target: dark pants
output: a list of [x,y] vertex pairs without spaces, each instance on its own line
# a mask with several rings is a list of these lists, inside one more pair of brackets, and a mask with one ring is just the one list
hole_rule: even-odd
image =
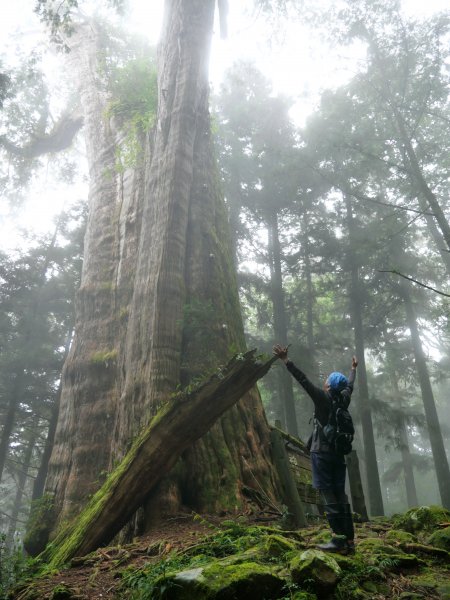
[[331,491],[337,494],[345,493],[346,464],[343,456],[337,455],[331,453],[311,452],[311,459],[313,482],[313,486],[320,491]]
[[349,503],[345,490],[346,466],[345,460],[343,456],[328,453],[312,452],[311,458],[313,481],[313,486],[320,491],[326,515],[331,528],[336,535],[343,535],[349,540],[353,540],[354,536],[353,520]]

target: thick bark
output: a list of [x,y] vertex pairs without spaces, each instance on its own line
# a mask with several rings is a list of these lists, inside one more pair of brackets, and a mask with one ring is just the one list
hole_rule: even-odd
[[359,360],[358,369],[358,383],[360,411],[362,428],[368,490],[368,498],[371,516],[384,516],[384,509],[376,454],[375,441],[369,399],[369,394],[365,361],[365,351],[363,321],[360,305],[360,286],[358,268],[353,258],[353,251],[352,234],[354,226],[350,200],[346,196],[347,221],[350,244],[349,251],[351,258],[351,288],[350,292],[351,310],[351,315],[354,328],[356,354]]
[[142,503],[164,474],[168,473],[182,452],[206,433],[217,419],[234,404],[270,369],[275,357],[263,363],[255,359],[255,351],[235,357],[224,367],[195,390],[181,394],[166,403],[141,433],[121,463],[73,523],[62,531],[41,557],[49,563],[49,568],[58,568],[76,555],[84,555],[94,550],[101,544],[109,542]]
[[99,474],[107,470],[111,460],[111,439],[116,410],[118,382],[118,365],[133,280],[136,241],[139,224],[138,206],[143,190],[142,168],[120,174],[116,166],[116,150],[120,135],[105,116],[108,99],[104,91],[106,87],[101,80],[101,48],[98,28],[94,22],[79,27],[69,40],[71,50],[67,56],[68,66],[79,85],[79,97],[83,109],[90,180],[89,199],[89,215],[84,247],[84,257],[81,284],[76,300],[76,318],[74,339],[63,371],[60,409],[45,491],[54,496],[55,516],[61,520],[76,512],[88,495],[93,493],[98,487]]
[[433,457],[437,476],[437,480],[441,498],[442,505],[446,508],[450,509],[450,471],[437,412],[433,393],[417,324],[414,308],[406,285],[402,283],[400,288],[404,303],[407,320],[407,325],[410,330],[417,372],[423,401]]
[[[214,12],[214,0],[168,0],[162,44],[159,50],[158,111],[151,149],[149,142],[143,166],[146,178],[143,187],[140,169],[128,174],[123,189],[113,163],[116,138],[104,119],[105,98],[97,84],[95,27],[86,28],[70,39],[72,68],[79,70],[91,177],[90,206],[81,289],[78,297],[75,339],[64,372],[60,416],[45,490],[55,498],[54,511],[58,521],[78,510],[98,487],[98,473],[112,468],[125,454],[132,439],[176,390],[200,374],[219,365],[236,349],[243,350],[245,346],[224,203],[220,193],[211,140],[208,106],[208,59]],[[184,507],[201,512],[244,507],[242,485],[255,486],[255,480],[272,496],[277,482],[270,464],[269,430],[256,387],[250,391],[200,440],[184,451],[175,470],[145,497],[144,528],[148,528],[160,512],[177,512]]]
[[[285,345],[287,344],[287,327],[281,264],[281,252],[278,227],[278,216],[276,210],[271,210],[268,215],[269,247],[271,282],[271,293],[273,309],[274,323],[274,336],[278,343]],[[293,389],[292,378],[286,369],[278,369],[278,389],[284,411],[285,427],[290,434],[299,437],[295,408]]]

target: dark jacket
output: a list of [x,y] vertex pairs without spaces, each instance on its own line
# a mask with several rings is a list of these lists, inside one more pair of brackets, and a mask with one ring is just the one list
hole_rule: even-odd
[[[315,423],[312,438],[310,452],[333,452],[323,434],[322,429],[328,423],[332,404],[332,396],[337,392],[326,391],[314,385],[299,368],[298,369],[290,359],[286,364],[287,368],[293,376],[305,390],[314,402],[314,419]],[[352,368],[348,380],[348,385],[339,393],[340,399],[346,409],[349,406],[355,378],[356,374],[356,370]]]

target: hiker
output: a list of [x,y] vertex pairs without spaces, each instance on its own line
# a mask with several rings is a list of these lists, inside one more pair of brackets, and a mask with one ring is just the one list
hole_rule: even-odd
[[[351,419],[347,410],[352,392],[358,363],[357,359],[353,355],[350,375],[348,379],[342,373],[336,372],[331,373],[325,381],[322,389],[312,384],[306,376],[288,357],[288,348],[279,345],[273,346],[273,354],[285,362],[287,368],[293,376],[297,380],[314,402],[314,428],[308,444],[311,455],[313,486],[320,491],[326,516],[331,529],[337,537],[333,537],[329,543],[319,545],[318,548],[324,551],[346,554],[354,552],[354,530],[352,514],[345,489],[346,465],[344,455],[350,451],[353,436],[347,436],[351,439],[344,450],[335,443],[336,429],[335,423],[329,424],[336,406],[342,406],[353,430]],[[330,425],[335,434],[330,436],[329,431]]]

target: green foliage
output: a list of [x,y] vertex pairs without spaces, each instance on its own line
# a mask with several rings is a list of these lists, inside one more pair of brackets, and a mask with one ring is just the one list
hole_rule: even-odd
[[90,360],[93,364],[103,364],[107,366],[111,363],[115,362],[117,358],[117,352],[116,348],[111,350],[97,351],[91,355]]
[[20,581],[31,574],[35,569],[37,562],[33,559],[26,558],[22,548],[13,546],[8,548],[6,544],[6,535],[0,532],[0,600],[6,600],[11,597],[10,593],[13,587]]
[[440,506],[423,506],[410,509],[403,515],[394,515],[393,522],[395,527],[413,533],[420,531],[428,531],[433,529],[438,524],[450,521],[450,512]]
[[120,171],[137,166],[143,155],[143,134],[149,131],[155,122],[158,96],[156,67],[153,59],[148,56],[139,56],[122,65],[112,67],[109,76],[109,87],[113,98],[107,110],[107,116],[116,118],[125,132],[125,135],[117,151],[117,167]]
[[152,598],[152,594],[157,588],[161,593],[164,588],[161,584],[161,579],[174,572],[189,569],[193,569],[210,563],[212,559],[222,559],[247,550],[268,537],[271,532],[259,527],[249,527],[238,521],[223,521],[219,527],[212,526],[217,531],[192,548],[179,553],[175,553],[155,563],[138,570],[126,570],[122,573],[123,583],[123,589],[131,590],[131,599]]
[[[32,494],[33,479],[25,476],[32,469],[37,469],[40,463],[47,430],[57,399],[61,370],[73,326],[73,304],[76,290],[79,284],[81,263],[80,254],[84,230],[84,209],[80,207],[71,213],[60,217],[54,235],[33,241],[33,245],[27,240],[28,249],[10,256],[0,253],[0,414],[5,415],[8,408],[12,417],[2,431],[7,438],[7,450],[2,482],[5,486],[0,495],[0,511],[11,517],[10,530],[23,530],[21,523],[26,521],[30,506],[27,500]],[[32,526],[41,531],[45,521],[39,517]],[[48,502],[44,496],[43,503]]]
[[35,554],[41,550],[47,542],[49,533],[48,529],[49,525],[52,521],[54,504],[54,500],[53,495],[48,493],[33,501],[32,500],[25,538],[24,539],[24,544],[28,552]]
[[450,553],[450,526],[449,526],[437,531],[436,531],[429,537],[428,542],[432,546],[443,549]]

